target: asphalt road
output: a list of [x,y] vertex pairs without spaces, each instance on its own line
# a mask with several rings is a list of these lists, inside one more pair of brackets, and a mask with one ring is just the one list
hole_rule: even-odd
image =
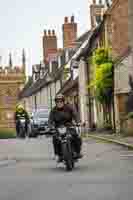
[[84,157],[77,165],[74,171],[69,173],[65,171],[63,165],[61,164],[57,166],[55,161],[52,158],[52,148],[50,139],[40,138],[42,139],[18,140],[10,140],[0,141],[0,200],[71,200],[133,200],[133,152],[127,150],[119,146],[99,142],[89,139],[88,142],[84,142],[83,149]]

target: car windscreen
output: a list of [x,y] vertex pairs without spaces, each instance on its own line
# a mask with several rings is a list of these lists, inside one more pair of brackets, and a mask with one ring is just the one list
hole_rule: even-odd
[[47,112],[38,112],[34,114],[34,118],[37,118],[35,119],[40,118],[48,118],[49,117],[49,113]]

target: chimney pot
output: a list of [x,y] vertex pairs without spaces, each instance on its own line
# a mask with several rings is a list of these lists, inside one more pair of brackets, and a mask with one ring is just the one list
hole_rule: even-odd
[[68,23],[68,17],[65,17],[65,18],[64,22],[67,23]]
[[99,4],[102,5],[102,0],[99,0]]
[[45,29],[44,31],[44,36],[48,35],[47,34],[47,31]]
[[55,30],[52,30],[52,35],[55,36]]
[[48,34],[50,37],[51,33],[51,30],[48,30]]
[[71,18],[71,22],[74,23],[74,15],[72,15]]

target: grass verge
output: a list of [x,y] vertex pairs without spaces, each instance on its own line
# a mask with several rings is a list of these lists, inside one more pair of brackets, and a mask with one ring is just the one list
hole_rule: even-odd
[[15,131],[11,130],[0,130],[0,139],[11,139],[16,138],[16,134]]

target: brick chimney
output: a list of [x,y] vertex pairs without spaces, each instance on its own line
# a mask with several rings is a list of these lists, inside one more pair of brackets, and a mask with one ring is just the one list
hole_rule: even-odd
[[43,58],[44,62],[48,62],[49,58],[50,57],[55,54],[57,54],[57,38],[55,32],[55,30],[47,30],[49,31],[44,30],[43,43]]
[[99,0],[99,2],[98,4],[96,0],[93,0],[91,5],[90,6],[90,10],[91,24],[91,28],[94,29],[101,20],[102,18],[103,8],[104,10],[105,6],[102,0]]
[[128,31],[129,45],[132,50],[133,53],[133,0],[128,0]]
[[77,38],[77,23],[75,23],[75,21],[74,16],[71,16],[70,21],[69,21],[68,17],[65,17],[64,19],[64,23],[62,27],[63,33],[63,48],[71,48],[75,47],[75,42]]

